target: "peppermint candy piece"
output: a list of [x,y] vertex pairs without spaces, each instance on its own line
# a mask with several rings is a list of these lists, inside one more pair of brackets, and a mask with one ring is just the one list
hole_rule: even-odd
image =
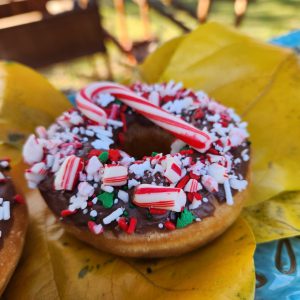
[[128,168],[124,166],[118,165],[106,165],[104,170],[103,179],[103,185],[116,186],[121,186],[126,184],[128,179]]
[[35,164],[31,167],[32,168],[26,170],[25,173],[25,178],[27,179],[29,187],[32,188],[36,188],[39,183],[46,177],[47,169],[46,165],[44,162],[40,162]]
[[204,186],[208,191],[214,193],[212,192],[217,192],[218,190],[218,185],[217,181],[211,176],[209,175],[206,175],[202,176],[202,177],[201,181]]
[[208,166],[208,168],[207,173],[208,171],[208,175],[212,176],[217,182],[217,183],[222,184],[227,180],[228,180],[228,175],[226,171],[226,168],[222,166],[217,163],[214,163]]
[[107,121],[107,115],[105,111],[101,108],[87,99],[85,94],[85,90],[82,90],[81,92],[77,94],[76,99],[76,103],[77,107],[83,115],[92,121],[98,124],[103,126],[106,125]]
[[40,162],[43,158],[44,153],[43,150],[43,146],[39,143],[38,139],[33,135],[35,134],[31,134],[28,138],[24,145],[22,154],[25,162],[31,165],[35,163]]
[[182,189],[178,188],[154,186],[149,184],[140,184],[135,190],[133,201],[134,204],[141,207],[156,208],[174,211],[179,213],[185,205],[186,201],[186,195]]
[[101,162],[100,161],[97,156],[92,156],[89,160],[87,164],[85,169],[88,175],[91,176],[92,176],[96,175],[103,166]]
[[96,224],[95,222],[91,221],[88,222],[88,227],[91,232],[97,235],[101,234],[104,230],[102,225],[100,224]]
[[180,179],[182,175],[181,164],[180,160],[175,158],[176,157],[171,157],[166,159],[166,169],[164,173],[164,175],[168,180],[169,182],[173,183],[177,183]]
[[187,183],[184,188],[184,191],[192,193],[194,193],[198,191],[202,188],[201,184],[195,179],[190,179]]
[[72,155],[67,157],[55,175],[54,186],[55,190],[72,190],[77,182],[79,176],[79,172],[82,171],[83,167],[83,161],[81,158],[74,156],[76,155]]

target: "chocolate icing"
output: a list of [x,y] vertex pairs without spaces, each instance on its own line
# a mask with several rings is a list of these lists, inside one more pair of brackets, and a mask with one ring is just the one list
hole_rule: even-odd
[[9,220],[4,221],[4,220],[0,221],[0,231],[2,232],[2,236],[0,238],[0,250],[2,249],[4,242],[5,239],[8,235],[13,225],[14,220],[12,212],[14,208],[15,200],[14,202],[15,191],[11,178],[7,176],[7,169],[1,169],[0,167],[0,172],[2,172],[6,177],[6,179],[2,182],[0,182],[0,198],[2,198],[6,201],[10,201],[11,212],[11,216]]
[[[109,148],[120,148],[137,158],[141,158],[145,155],[150,155],[152,151],[160,152],[167,154],[174,139],[171,135],[164,131],[142,116],[130,111],[130,114],[126,113],[126,121],[128,129],[125,138],[125,142],[123,146],[119,145],[117,136],[121,129],[114,130],[114,136],[115,144]],[[105,208],[99,204],[93,205],[93,209],[97,211],[98,215],[93,219],[97,224],[101,222],[103,218],[111,213],[119,207],[124,207],[128,213],[128,217],[136,217],[138,221],[135,232],[139,234],[151,231],[161,231],[158,226],[159,223],[163,223],[168,219],[175,222],[179,214],[168,210],[164,215],[150,215],[148,209],[135,206],[131,202],[134,187],[128,191],[130,200],[127,204],[120,201],[111,208]],[[62,210],[68,209],[69,203],[69,199],[76,194],[77,190],[71,192],[67,191],[57,191],[53,189],[54,175],[52,172],[38,186],[41,193],[50,208],[58,218]],[[197,217],[201,219],[213,216],[215,209],[213,202],[216,200],[223,204],[226,200],[223,185],[219,185],[219,191],[215,193],[210,193],[205,190],[201,191],[202,196],[207,198],[209,202],[203,202],[201,206],[193,210],[193,214]],[[80,211],[75,214],[61,219],[63,222],[75,225],[81,228],[87,229],[87,222],[91,220],[89,213],[85,214]],[[166,179],[157,172],[154,177],[146,172],[142,178],[142,183],[149,183],[153,182],[167,184]],[[89,141],[85,143],[82,149],[77,150],[76,156],[87,158],[89,152],[92,148],[91,143],[93,139],[89,137]],[[238,173],[245,179],[249,165],[249,161],[242,161],[234,167]],[[193,112],[189,112],[181,116],[186,120],[202,130],[204,126],[200,120],[193,120]],[[234,158],[240,157],[242,151],[250,148],[250,143],[246,142],[241,146],[230,150]],[[110,230],[116,235],[122,232],[116,221],[104,226],[104,230]],[[100,186],[94,190],[96,195],[100,193]],[[205,126],[210,130],[212,124],[206,122]],[[134,178],[134,174],[129,174],[129,179]],[[116,192],[123,187],[115,187]],[[234,195],[238,192],[232,189],[232,194]],[[195,157],[199,156],[199,153],[194,153]],[[190,204],[187,200],[186,207]]]

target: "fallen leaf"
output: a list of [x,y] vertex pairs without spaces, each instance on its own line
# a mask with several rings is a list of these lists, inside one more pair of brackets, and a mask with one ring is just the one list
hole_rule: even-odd
[[21,149],[23,143],[27,135],[33,132],[36,126],[48,126],[62,112],[70,108],[71,104],[64,95],[50,84],[47,79],[32,69],[23,65],[13,62],[5,62],[1,61],[0,66],[0,141]]
[[257,243],[262,243],[284,238],[300,235],[300,191],[295,191],[293,192],[286,192],[278,195],[269,200],[247,208],[244,210],[243,215],[251,227],[255,236]]
[[[200,27],[178,42],[170,43],[170,55],[165,62],[163,55],[158,55],[160,48],[151,55],[141,67],[141,73],[144,78],[152,82],[170,80],[181,81],[188,87],[196,89],[202,89],[214,98],[228,106],[233,107],[248,122],[252,145],[252,162],[253,182],[250,187],[248,206],[268,199],[287,190],[300,190],[300,138],[300,91],[299,87],[300,77],[300,65],[299,60],[295,54],[288,50],[262,43],[216,23],[209,23]],[[150,73],[149,65],[156,66],[152,77]],[[163,48],[163,53],[168,53],[167,45]],[[163,70],[162,75],[156,70]]]

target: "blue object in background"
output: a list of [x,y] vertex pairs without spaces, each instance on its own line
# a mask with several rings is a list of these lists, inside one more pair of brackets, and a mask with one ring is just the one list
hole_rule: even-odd
[[300,238],[291,238],[258,245],[255,254],[255,264],[257,280],[256,287],[257,287],[255,299],[258,300],[300,300]]
[[285,35],[271,39],[270,42],[272,44],[284,47],[291,48],[300,53],[300,30],[295,30]]

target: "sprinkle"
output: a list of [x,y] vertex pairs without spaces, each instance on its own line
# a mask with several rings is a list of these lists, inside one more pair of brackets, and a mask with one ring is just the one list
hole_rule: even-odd
[[158,226],[160,229],[163,229],[164,226],[163,223],[159,223]]
[[64,209],[66,210],[62,210],[60,214],[62,216],[60,217],[65,217],[76,214],[78,210],[74,210]]
[[230,186],[229,181],[230,180],[226,180],[224,183],[224,187],[226,199],[226,203],[229,205],[233,205],[234,203],[232,195]]
[[121,157],[120,153],[118,149],[110,149],[109,152],[109,159],[112,161],[119,161],[120,157]]
[[111,223],[111,222],[116,220],[117,219],[123,214],[123,210],[124,210],[123,208],[119,208],[117,209],[103,219],[103,223],[106,225]]
[[189,176],[187,175],[185,175],[179,182],[176,186],[178,188],[183,188],[189,180]]
[[115,189],[111,186],[109,186],[102,184],[101,186],[101,190],[106,191],[104,192],[112,193],[114,190]]
[[97,196],[98,199],[102,204],[104,208],[111,208],[113,205],[113,197],[114,197],[113,193],[104,192]]
[[175,228],[175,224],[170,221],[167,221],[164,223],[164,227],[168,229],[169,230],[175,230],[176,226]]
[[94,218],[97,216],[97,211],[96,210],[92,210],[90,213],[90,216]]
[[101,234],[104,230],[103,231],[103,226],[100,224],[96,224],[95,222],[91,221],[88,222],[88,227],[91,232],[97,235]]
[[231,188],[235,189],[239,191],[241,191],[245,189],[247,187],[248,183],[246,180],[240,180],[233,178],[232,178],[229,180]]
[[25,204],[25,200],[23,196],[19,194],[16,194],[13,198],[14,201],[20,204]]
[[176,226],[177,228],[181,228],[185,227],[190,224],[194,221],[195,217],[190,211],[185,208],[181,213],[177,220]]
[[119,190],[118,193],[117,197],[125,203],[127,203],[129,199],[129,197],[128,193],[122,190]]
[[108,160],[109,156],[109,153],[107,151],[103,151],[99,156],[100,161],[103,163],[104,163]]
[[128,230],[127,228],[127,233],[130,234],[134,233],[136,227],[137,221],[137,219],[133,217],[131,217],[129,223]]
[[127,232],[128,228],[128,225],[125,218],[124,217],[120,217],[122,218],[119,218],[118,222],[118,226],[124,231]]

